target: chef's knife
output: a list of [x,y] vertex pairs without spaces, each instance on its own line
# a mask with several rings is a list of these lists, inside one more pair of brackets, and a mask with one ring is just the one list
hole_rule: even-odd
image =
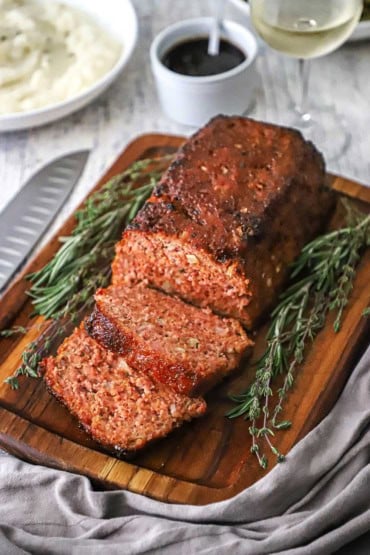
[[53,161],[45,166],[30,179],[10,202],[0,214],[0,294],[14,274],[22,266],[33,249],[52,222],[72,191],[73,188],[80,178],[90,151],[78,151],[64,156]]

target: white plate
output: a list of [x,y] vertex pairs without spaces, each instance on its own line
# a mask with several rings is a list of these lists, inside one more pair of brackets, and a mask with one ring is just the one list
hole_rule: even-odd
[[[362,21],[357,25],[352,34],[347,40],[347,42],[358,41],[370,38],[370,20]],[[244,21],[245,25],[248,22],[250,14],[250,8],[248,4],[245,0],[229,0],[230,4],[236,8],[240,15],[240,16],[237,18],[240,23],[240,17],[241,16]]]
[[129,61],[134,49],[137,39],[138,27],[136,14],[130,0],[62,0],[67,4],[79,8],[87,13],[123,45],[121,56],[115,66],[97,82],[79,94],[63,102],[51,105],[46,108],[0,116],[0,132],[19,130],[46,124],[66,116],[85,106],[107,89],[118,76]]

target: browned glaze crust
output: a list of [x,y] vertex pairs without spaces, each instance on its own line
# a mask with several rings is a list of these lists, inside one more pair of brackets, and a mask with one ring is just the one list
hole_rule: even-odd
[[[289,265],[299,253],[303,245],[319,232],[333,204],[333,196],[325,186],[325,168],[322,156],[310,142],[305,141],[298,131],[259,122],[247,118],[218,116],[187,141],[143,208],[123,235],[113,266],[113,279],[118,281],[147,279],[151,285],[175,294],[199,306],[209,306],[218,313],[238,318],[248,327],[253,327],[258,318],[274,303],[286,279]],[[216,288],[215,280],[219,281],[220,294],[215,293],[213,298],[206,294],[207,270],[200,285],[199,273],[194,273],[194,268],[183,265],[183,277],[173,274],[165,281],[161,265],[169,262],[156,254],[157,269],[153,269],[154,261],[145,262],[155,242],[163,240],[186,246],[187,251],[208,258],[209,264],[219,269],[219,277],[212,277],[212,286]],[[223,292],[226,279],[235,281],[234,297]],[[151,247],[137,246],[141,240],[140,236],[150,237]],[[185,284],[188,277],[192,285]]]
[[150,375],[162,383],[166,384],[176,391],[183,394],[198,394],[199,392],[195,390],[197,383],[197,375],[193,372],[188,371],[185,365],[167,363],[161,358],[156,351],[151,351],[149,348],[143,349],[135,338],[134,334],[127,329],[118,328],[111,320],[95,307],[91,315],[85,322],[85,327],[90,336],[106,348],[125,356],[128,364]]
[[[132,287],[110,287],[106,289],[99,289],[95,295],[96,305],[91,315],[85,322],[85,327],[90,336],[106,348],[123,355],[130,366],[169,386],[175,391],[185,395],[196,396],[207,391],[238,366],[241,358],[252,344],[250,340],[238,322],[216,316],[208,310],[201,310],[162,293],[140,285]],[[194,336],[187,341],[189,335]]]

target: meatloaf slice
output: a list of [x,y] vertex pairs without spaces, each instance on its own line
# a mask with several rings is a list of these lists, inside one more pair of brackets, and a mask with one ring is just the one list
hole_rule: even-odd
[[157,288],[180,297],[200,307],[208,307],[220,314],[237,318],[247,327],[253,327],[257,319],[275,302],[287,276],[289,264],[296,258],[304,244],[313,238],[321,229],[333,204],[333,194],[325,187],[325,171],[323,157],[310,142],[305,141],[298,131],[238,117],[219,116],[212,120],[185,143],[147,202],[124,234],[117,248],[113,268],[113,283],[131,283],[144,281]]
[[206,391],[218,382],[233,369],[237,367],[244,352],[251,343],[238,321],[228,318],[222,318],[214,314],[208,309],[199,309],[180,300],[139,284],[132,287],[128,286],[112,287],[98,290],[95,296],[96,306],[91,316],[85,323],[88,333],[105,347],[124,356],[129,365],[172,387],[177,392],[189,395],[197,395]]
[[78,420],[84,429],[96,440],[108,448],[127,453],[143,448],[150,442],[163,437],[186,421],[204,414],[207,405],[202,398],[191,398],[177,393],[168,387],[145,374],[131,369],[123,357],[106,350],[87,334],[83,325],[61,344],[56,356],[45,359],[42,364],[42,371],[48,388],[68,409]]

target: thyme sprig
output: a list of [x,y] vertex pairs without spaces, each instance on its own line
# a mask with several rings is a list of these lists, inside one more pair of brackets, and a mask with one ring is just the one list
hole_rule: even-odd
[[17,325],[9,329],[5,329],[1,331],[0,332],[0,339],[1,337],[8,338],[17,335],[22,334],[26,334],[27,332],[30,328],[28,327],[21,326]]
[[41,362],[42,355],[39,348],[38,343],[34,341],[29,344],[25,350],[22,355],[22,363],[17,369],[12,376],[5,379],[5,383],[7,383],[11,388],[15,390],[19,389],[19,382],[18,378],[21,376],[25,376],[35,378],[39,377],[38,370],[37,370],[40,360]]
[[[49,336],[45,339],[45,332],[40,340],[29,344],[23,354],[22,363],[12,376],[5,380],[14,390],[19,387],[18,377],[22,375],[33,377],[38,377],[38,366],[41,359],[48,354],[50,346],[70,322],[76,323],[80,317],[81,312],[86,310],[92,305],[95,289],[108,285],[111,274],[111,263],[114,256],[114,246],[119,239],[125,226],[129,224],[151,193],[173,155],[169,155],[154,159],[146,159],[135,162],[127,170],[110,180],[99,190],[91,195],[80,210],[76,212],[77,223],[70,236],[59,238],[62,245],[50,262],[38,271],[28,276],[32,285],[28,293],[32,299],[35,313],[53,321],[47,332]],[[27,332],[27,328],[17,326],[9,330],[3,330],[0,336],[6,337]]]
[[[370,215],[364,214],[347,204],[346,227],[327,233],[315,239],[303,248],[299,257],[292,266],[290,285],[280,298],[280,302],[271,315],[271,321],[267,336],[267,346],[264,354],[257,364],[255,378],[247,390],[240,394],[231,396],[236,405],[227,415],[230,418],[243,417],[250,422],[249,432],[252,438],[251,450],[256,456],[260,465],[265,469],[268,464],[268,459],[262,448],[262,439],[280,463],[285,458],[274,445],[272,440],[276,430],[286,429],[292,424],[287,420],[278,420],[289,391],[294,384],[295,374],[303,360],[306,347],[323,327],[329,312],[335,312],[334,331],[339,332],[344,310],[352,289],[357,265],[362,250],[370,244]],[[273,395],[272,382],[279,374],[284,376],[282,386],[276,391],[277,400],[273,406]]]

